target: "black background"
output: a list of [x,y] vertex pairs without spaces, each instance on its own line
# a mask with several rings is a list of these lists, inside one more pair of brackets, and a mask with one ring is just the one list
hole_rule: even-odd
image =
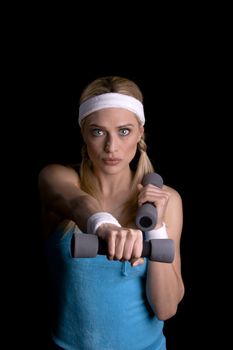
[[[67,27],[61,22],[50,13],[48,18],[34,22],[34,17],[16,29],[7,44],[5,72],[7,77],[5,89],[11,91],[7,112],[10,131],[9,144],[13,146],[13,155],[6,157],[13,170],[6,173],[13,190],[10,196],[10,218],[7,222],[15,233],[11,243],[14,252],[13,271],[6,277],[12,285],[10,296],[11,300],[6,322],[9,327],[8,342],[15,341],[13,333],[19,345],[26,349],[46,349],[48,313],[45,264],[43,258],[43,240],[40,228],[40,206],[37,188],[38,173],[44,165],[56,162],[65,164],[80,161],[81,138],[77,121],[78,101],[82,89],[95,78],[107,75],[119,75],[134,80],[142,90],[144,97],[148,151],[157,172],[161,174],[165,183],[177,189],[183,198],[184,216],[184,225],[181,243],[182,271],[186,292],[175,316],[164,324],[169,350],[199,348],[200,341],[208,345],[211,339],[207,330],[213,321],[212,301],[212,276],[215,270],[211,261],[210,246],[214,232],[211,225],[215,220],[215,212],[210,209],[212,200],[210,194],[218,176],[221,160],[216,148],[214,115],[218,115],[220,109],[218,92],[221,73],[216,55],[216,45],[217,31],[211,30],[202,23],[202,32],[193,18],[189,25],[189,18],[171,27],[151,25],[147,30],[135,32],[135,21],[113,34],[110,18],[106,27],[97,21],[88,35],[86,26],[76,26],[77,20],[70,19],[72,26]],[[106,32],[111,37],[106,39]]]

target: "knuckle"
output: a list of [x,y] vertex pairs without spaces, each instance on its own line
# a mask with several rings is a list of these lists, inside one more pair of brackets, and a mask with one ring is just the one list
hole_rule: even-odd
[[120,229],[118,232],[119,236],[125,237],[127,235],[128,229],[124,228]]
[[127,232],[127,238],[131,239],[132,238],[135,236],[135,233],[133,229],[128,229]]
[[109,233],[109,237],[112,239],[116,239],[115,238],[117,235],[117,230],[112,229]]

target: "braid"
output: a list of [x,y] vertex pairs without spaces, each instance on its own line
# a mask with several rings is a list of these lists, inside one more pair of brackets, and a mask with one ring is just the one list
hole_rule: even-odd
[[139,142],[138,143],[138,150],[141,152],[139,153],[143,152],[146,152],[147,150],[147,146],[144,140],[144,138],[141,138]]

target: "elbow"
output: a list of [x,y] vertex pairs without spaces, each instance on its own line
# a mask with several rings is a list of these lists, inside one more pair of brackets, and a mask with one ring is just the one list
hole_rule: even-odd
[[169,308],[168,309],[160,310],[155,310],[155,313],[158,319],[162,321],[165,321],[171,318],[176,315],[177,311],[177,306]]
[[165,321],[171,318],[176,315],[178,308],[179,303],[180,303],[184,296],[185,291],[183,283],[182,283],[179,296],[177,300],[177,302],[175,302],[164,308],[158,309],[155,313],[158,319],[164,321]]
[[170,310],[168,310],[161,312],[157,313],[157,318],[162,321],[165,321],[175,316],[177,312],[177,307]]
[[157,318],[162,321],[165,321],[173,317],[177,312],[178,307],[178,303],[173,302],[167,303],[153,303],[149,302],[152,309]]
[[165,321],[171,318],[176,315],[178,308],[178,306],[180,302],[183,298],[184,294],[184,289],[183,284],[179,295],[179,296],[176,301],[174,300],[169,303],[169,301],[165,306],[161,304],[157,305],[159,304],[153,303],[154,304],[150,303],[150,304],[157,318],[162,321]]

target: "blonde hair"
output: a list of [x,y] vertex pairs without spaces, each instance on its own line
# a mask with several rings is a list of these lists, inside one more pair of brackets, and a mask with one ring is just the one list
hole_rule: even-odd
[[[143,102],[143,95],[137,84],[130,80],[122,77],[114,76],[108,76],[99,78],[90,83],[83,91],[80,98],[80,104],[90,98],[105,93],[114,92],[131,96],[137,99],[141,102]],[[132,186],[132,196],[126,204],[126,208],[131,210],[132,216],[130,214],[129,223],[135,214],[137,207],[136,195],[137,191],[137,186],[142,180],[145,174],[155,171],[146,151],[147,147],[145,141],[145,136],[144,134],[138,144],[139,158],[137,164],[136,170],[133,177]],[[87,151],[85,144],[82,150],[82,160],[80,170],[80,181],[82,189],[96,198],[98,198],[98,191],[97,182],[93,172],[91,163]],[[85,118],[80,126],[83,127],[85,120]]]

